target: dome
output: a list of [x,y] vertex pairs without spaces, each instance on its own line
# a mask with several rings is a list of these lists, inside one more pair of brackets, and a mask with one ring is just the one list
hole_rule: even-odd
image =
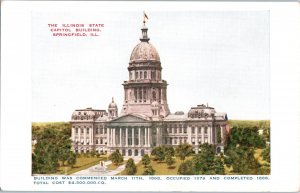
[[112,97],[112,101],[109,105],[108,108],[117,108],[117,104],[115,103],[113,98]]
[[148,60],[156,61],[160,61],[160,58],[158,53],[154,46],[148,42],[141,42],[137,45],[136,45],[132,52],[130,59],[130,62],[137,61],[150,61]]

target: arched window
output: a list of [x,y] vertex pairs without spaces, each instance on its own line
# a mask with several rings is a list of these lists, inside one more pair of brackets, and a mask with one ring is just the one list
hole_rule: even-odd
[[132,72],[129,72],[129,79],[132,80]]
[[140,79],[144,78],[143,77],[143,73],[144,72],[140,71]]
[[147,79],[147,71],[144,71],[144,79]]

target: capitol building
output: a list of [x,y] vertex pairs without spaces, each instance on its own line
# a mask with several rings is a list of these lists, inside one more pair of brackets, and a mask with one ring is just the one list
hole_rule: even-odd
[[96,149],[99,153],[104,152],[111,153],[118,149],[123,156],[142,156],[145,154],[150,154],[152,149],[157,146],[162,145],[171,146],[175,147],[182,143],[188,143],[192,145],[195,153],[198,153],[200,144],[205,143],[214,144],[218,153],[223,152],[225,139],[228,131],[227,114],[218,112],[212,107],[203,104],[193,107],[186,113],[181,111],[173,113],[169,109],[167,97],[167,81],[162,79],[162,67],[160,57],[154,46],[149,42],[148,29],[145,23],[141,29],[142,33],[139,44],[134,47],[130,57],[128,69],[128,80],[123,82],[124,92],[124,101],[119,113],[118,105],[115,103],[113,98],[107,110],[97,110],[92,108],[78,109],[73,112],[71,120],[72,129],[72,133],[71,137],[73,142],[72,148],[74,152],[81,153],[86,153]]

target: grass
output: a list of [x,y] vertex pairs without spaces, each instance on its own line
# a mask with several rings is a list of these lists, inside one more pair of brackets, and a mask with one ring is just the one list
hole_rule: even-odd
[[116,165],[113,163],[112,163],[108,165],[107,164],[107,169],[110,170],[114,170],[118,168],[120,166],[127,163],[127,161],[124,161],[118,165]]
[[[155,175],[177,175],[177,173],[179,166],[182,162],[179,158],[175,157],[175,159],[176,163],[172,165],[173,166],[169,168],[167,164],[163,161],[162,162],[158,161],[154,161],[152,157],[151,159],[151,163],[150,164],[155,171]],[[141,161],[140,162],[136,164],[137,168],[137,172],[136,175],[143,175],[144,170],[145,170],[144,166]],[[127,175],[124,169],[119,175]],[[190,159],[193,157],[189,157],[184,160]]]
[[243,128],[247,127],[251,128],[256,127],[262,129],[266,129],[270,128],[270,120],[230,120],[228,121],[231,128],[234,127]]
[[78,157],[76,163],[72,168],[69,166],[60,166],[58,169],[57,174],[65,174],[65,168],[67,168],[67,174],[69,175],[76,172],[86,169],[95,165],[99,164],[100,161],[103,161],[107,159],[103,156],[98,158],[94,157]]

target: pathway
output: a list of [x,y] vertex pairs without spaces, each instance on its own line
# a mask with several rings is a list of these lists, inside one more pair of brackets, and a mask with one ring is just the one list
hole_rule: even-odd
[[[70,175],[77,175],[94,176],[104,176],[102,175],[110,176],[115,175],[119,173],[125,169],[125,164],[121,165],[117,168],[113,170],[101,171],[97,170],[97,166],[99,169],[99,164],[96,165],[91,167],[80,171],[72,174]],[[141,159],[141,157],[133,157],[136,165]],[[111,164],[113,162],[109,161],[104,161],[104,165],[106,166]],[[124,157],[124,160],[128,160],[130,158],[128,157]]]

